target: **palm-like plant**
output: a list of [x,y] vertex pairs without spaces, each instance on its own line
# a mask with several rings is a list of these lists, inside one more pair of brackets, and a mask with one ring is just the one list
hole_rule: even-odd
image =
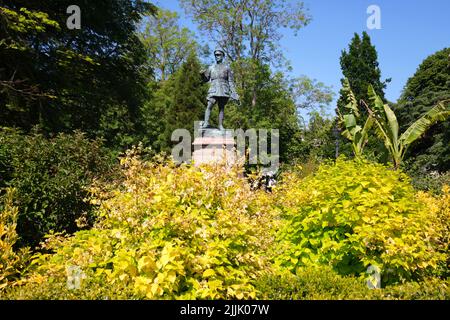
[[362,156],[364,148],[367,143],[368,139],[368,134],[372,127],[374,123],[373,115],[369,108],[369,115],[365,122],[363,127],[357,124],[357,120],[361,117],[358,108],[358,104],[355,96],[351,89],[348,79],[344,79],[343,90],[348,102],[346,106],[350,113],[343,115],[337,110],[338,114],[339,122],[344,125],[345,129],[341,134],[349,140],[351,141],[353,151],[356,158]]
[[431,126],[437,122],[446,120],[450,115],[450,100],[445,100],[438,103],[410,126],[404,133],[399,136],[399,125],[395,114],[391,108],[380,99],[370,84],[368,90],[374,115],[373,119],[376,125],[375,127],[377,135],[381,138],[393,159],[394,169],[398,169],[404,157],[409,146],[426,132]]

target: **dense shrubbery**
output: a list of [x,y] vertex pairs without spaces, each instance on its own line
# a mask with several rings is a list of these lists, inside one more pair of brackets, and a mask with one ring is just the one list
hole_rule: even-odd
[[[120,188],[101,195],[100,220],[92,230],[78,232],[67,240],[55,237],[49,239],[45,246],[56,253],[39,255],[36,261],[36,268],[29,279],[27,288],[36,288],[36,299],[41,296],[43,286],[50,286],[48,290],[64,290],[55,297],[85,297],[88,290],[98,292],[98,298],[172,298],[256,298],[256,292],[253,283],[260,273],[269,267],[268,261],[262,253],[268,249],[273,239],[271,229],[275,221],[269,194],[262,191],[251,191],[248,183],[234,171],[226,172],[220,167],[216,168],[206,167],[201,169],[154,162],[145,163],[133,157],[122,159],[125,170],[126,180]],[[88,280],[82,282],[78,295],[64,287],[69,266],[79,267]],[[124,291],[117,288],[126,286],[130,290]],[[105,292],[102,287],[116,289]]]
[[445,184],[440,195],[433,196],[425,192],[418,192],[417,197],[421,202],[426,204],[429,216],[437,218],[435,227],[439,234],[438,241],[438,250],[445,255],[446,263],[442,272],[442,276],[448,277],[450,274],[450,186]]
[[370,299],[379,300],[418,300],[439,299],[446,300],[450,299],[450,280],[442,280],[435,278],[427,278],[420,282],[410,282],[388,286],[384,288],[372,290],[368,288],[363,280],[352,276],[342,276],[335,273],[330,267],[324,266],[311,266],[299,268],[295,275],[290,272],[283,272],[276,274],[265,274],[257,281],[256,286],[261,293],[260,298],[264,299],[291,300],[340,300],[344,299],[359,300],[366,300]]
[[[225,172],[222,167],[202,167],[178,166],[158,158],[148,162],[142,161],[131,152],[121,161],[125,178],[123,184],[90,189],[96,196],[93,202],[100,205],[97,213],[100,218],[92,229],[79,231],[72,236],[50,236],[42,246],[50,253],[36,255],[25,277],[6,289],[4,297],[10,299],[217,299],[221,298],[304,299],[446,299],[450,296],[448,280],[428,276],[444,276],[447,269],[450,222],[450,190],[446,186],[439,198],[423,192],[416,193],[403,173],[364,161],[339,159],[336,163],[322,164],[315,173],[304,177],[304,171],[294,169],[285,172],[279,185],[272,193],[252,189],[249,182],[239,174],[238,168]],[[383,290],[369,290],[365,283],[365,270],[369,264],[380,266],[384,281]],[[80,288],[68,288],[67,283],[75,271],[79,274]],[[405,282],[414,279],[420,282]]]
[[83,218],[88,224],[92,224],[92,205],[83,200],[88,194],[87,189],[95,178],[106,177],[113,163],[107,152],[103,147],[100,140],[89,141],[82,133],[66,134],[60,134],[52,138],[47,138],[37,132],[25,136],[18,130],[2,128],[0,132],[0,188],[11,187],[15,189],[13,204],[18,207],[18,215],[17,232],[19,236],[18,246],[36,246],[49,230],[71,232],[77,230],[77,218]]
[[325,164],[320,167],[316,174],[301,181],[294,172],[284,177],[284,182],[277,192],[279,205],[284,212],[285,226],[280,234],[280,242],[276,257],[277,262],[295,272],[296,267],[313,264],[330,264],[340,274],[362,275],[370,264],[382,269],[384,283],[414,278],[424,275],[439,272],[445,265],[445,245],[441,239],[444,229],[441,217],[448,214],[448,208],[432,209],[437,200],[426,201],[417,196],[406,175],[400,172],[391,170],[381,165],[355,160],[349,162],[339,158],[335,164]]
[[433,194],[439,194],[442,192],[443,186],[450,185],[450,171],[443,172],[435,171],[431,171],[426,169],[426,162],[429,161],[429,156],[423,155],[407,161],[405,168],[405,172],[411,177],[411,182],[415,189],[424,191],[429,192]]
[[351,276],[340,276],[328,266],[309,266],[298,269],[296,274],[286,270],[275,273],[265,273],[257,282],[257,288],[261,293],[261,299],[292,300],[317,300],[340,299],[365,299],[369,296],[370,291],[362,280]]
[[9,282],[14,282],[19,277],[21,272],[25,269],[29,261],[31,255],[29,249],[23,248],[16,250],[13,248],[18,238],[16,231],[18,211],[16,207],[13,206],[13,199],[14,189],[8,189],[4,198],[4,202],[0,210],[0,291],[8,286]]

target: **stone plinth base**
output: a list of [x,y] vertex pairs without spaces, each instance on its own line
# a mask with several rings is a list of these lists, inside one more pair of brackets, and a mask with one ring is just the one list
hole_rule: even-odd
[[222,164],[230,166],[236,163],[235,139],[234,139],[233,130],[222,130],[211,128],[207,128],[205,129],[199,129],[198,134],[193,143],[194,147],[193,160],[196,166],[207,163],[208,164]]

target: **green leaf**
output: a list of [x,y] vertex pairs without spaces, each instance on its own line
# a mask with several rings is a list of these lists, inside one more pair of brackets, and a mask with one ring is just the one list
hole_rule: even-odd
[[356,119],[354,115],[352,114],[347,114],[343,116],[344,120],[344,121],[346,128],[351,128],[356,126]]
[[388,125],[388,131],[386,131],[390,133],[391,141],[395,148],[397,149],[399,128],[397,119],[394,112],[392,110],[387,104],[384,104],[383,106],[387,120],[388,120],[389,127]]
[[401,135],[400,140],[403,145],[409,145],[421,136],[435,123],[439,121],[445,121],[450,115],[450,100],[440,102],[427,112],[419,119],[415,122]]

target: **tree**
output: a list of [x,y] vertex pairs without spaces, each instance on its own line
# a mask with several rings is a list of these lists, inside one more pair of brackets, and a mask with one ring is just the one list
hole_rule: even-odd
[[[444,48],[428,57],[422,62],[413,76],[409,78],[395,109],[401,125],[401,130],[404,130],[413,123],[418,116],[428,111],[440,101],[450,99],[450,48]],[[450,170],[450,122],[444,122],[433,125],[420,140],[412,144],[408,151],[407,156],[410,160],[411,165],[420,167],[420,171],[438,171],[442,172]]]
[[45,98],[48,99],[55,98],[49,93],[43,92],[38,83],[33,80],[33,58],[35,51],[31,43],[28,39],[32,37],[36,39],[40,39],[44,37],[46,32],[54,31],[60,29],[59,25],[56,21],[49,19],[48,14],[38,11],[30,11],[25,8],[15,9],[0,6],[0,100],[2,120],[0,120],[3,125],[8,125],[12,124],[20,126],[27,125],[35,114],[32,108],[27,108],[27,102],[34,101]]
[[[296,104],[297,114],[301,131],[298,149],[296,153],[303,161],[314,160],[312,161],[333,157],[333,121],[327,118],[327,108],[333,100],[334,94],[331,87],[327,86],[323,83],[303,75],[297,78],[293,78],[290,82],[290,90],[293,98]],[[307,124],[305,120],[306,115],[309,117]]]
[[292,2],[285,0],[272,1],[266,0],[238,0],[234,1],[218,0],[195,1],[189,0],[181,0],[182,5],[188,13],[192,15],[195,21],[199,24],[199,28],[207,34],[215,43],[223,48],[230,59],[234,61],[244,58],[250,58],[257,61],[276,62],[271,59],[274,55],[280,53],[278,43],[282,36],[280,31],[282,27],[292,29],[296,32],[310,21],[310,17],[306,14],[303,3],[298,1]]
[[333,129],[334,125],[333,120],[322,116],[319,112],[315,111],[310,113],[309,123],[303,132],[303,140],[301,145],[304,149],[301,157],[303,161],[320,161],[326,159],[334,158],[335,153],[334,136]]
[[325,108],[333,101],[334,93],[331,87],[327,86],[323,83],[316,80],[303,75],[303,76],[296,78],[292,80],[292,88],[294,96],[296,99],[298,108],[311,111],[318,111],[321,113],[326,113]]
[[439,121],[443,121],[450,117],[450,100],[438,102],[434,107],[430,109],[417,120],[413,123],[399,136],[399,126],[396,115],[388,105],[383,103],[382,99],[378,96],[373,88],[369,84],[369,95],[375,115],[376,132],[383,141],[386,148],[389,152],[393,161],[394,169],[398,169],[406,153],[409,146],[423,135],[431,126]]
[[[40,125],[46,132],[61,132],[79,129],[88,132],[90,136],[104,136],[110,146],[128,147],[139,130],[140,108],[146,96],[145,86],[151,70],[146,67],[145,50],[136,33],[136,25],[144,14],[155,13],[154,5],[137,0],[91,1],[83,0],[76,3],[82,10],[82,25],[80,30],[70,30],[66,28],[66,8],[73,3],[69,0],[53,1],[34,1],[17,0],[0,3],[1,32],[6,35],[0,46],[0,80],[3,84],[12,79],[18,84],[33,88],[33,96],[29,95],[30,89],[5,89],[3,85],[0,94],[0,103],[8,107],[0,109],[0,125],[17,126],[29,131],[34,125]],[[22,46],[13,46],[17,42]]]
[[268,65],[259,65],[255,75],[258,100],[254,108],[244,107],[250,105],[253,98],[253,92],[246,90],[241,96],[241,107],[231,102],[226,106],[225,115],[225,126],[246,130],[251,128],[260,129],[278,129],[280,133],[280,161],[290,161],[299,156],[301,152],[299,145],[301,142],[301,133],[297,113],[296,104],[290,88],[290,83],[284,79],[284,75],[280,72],[272,72]]
[[[343,49],[340,60],[341,68],[344,78],[340,80],[344,86],[344,79],[348,79],[350,85],[357,101],[368,101],[368,86],[371,85],[379,97],[384,101],[384,90],[389,79],[381,83],[381,71],[379,67],[376,48],[371,43],[369,35],[364,31],[361,38],[356,32],[349,45],[348,52]],[[346,94],[345,90],[341,90],[338,102],[338,109],[343,115],[345,112],[346,98]],[[367,112],[363,106],[359,106],[363,116]]]
[[197,121],[203,117],[206,101],[207,90],[200,75],[201,66],[196,55],[193,51],[173,77],[169,85],[170,89],[170,99],[164,114],[164,128],[159,139],[168,152],[173,144],[171,140],[172,132],[176,129],[185,129],[189,130],[192,137],[194,132],[194,121]]
[[250,90],[252,94],[251,106],[255,108],[257,96],[257,75],[259,66],[266,63],[276,65],[284,59],[278,43],[282,36],[281,28],[290,28],[296,32],[311,20],[306,13],[303,3],[298,1],[292,2],[285,0],[272,1],[268,0],[238,0],[234,1],[220,0],[207,0],[203,1],[181,0],[181,4],[199,25],[200,30],[207,34],[215,44],[221,46],[232,63],[237,74],[237,87],[242,90]]
[[149,62],[155,71],[156,78],[163,81],[167,79],[169,75],[173,74],[187,58],[189,54],[197,49],[196,41],[195,43],[193,33],[186,28],[181,28],[178,24],[178,14],[167,10],[159,9],[157,15],[148,17],[144,22],[143,26],[144,30],[140,35],[142,39],[149,57]]
[[[378,96],[385,102],[384,91],[386,85],[390,80],[381,81],[381,72],[378,61],[378,55],[375,46],[372,45],[369,35],[364,31],[361,36],[355,33],[349,45],[348,51],[343,50],[341,55],[340,62],[343,78],[341,79],[342,87],[340,91],[340,96],[337,102],[337,114],[346,115],[347,111],[346,107],[347,103],[346,96],[347,94],[344,88],[344,79],[348,79],[350,87],[351,87],[355,96],[360,114],[360,122],[365,123],[367,119],[367,109],[360,101],[369,101],[368,93],[368,86],[372,85]],[[379,161],[387,161],[387,156],[382,144],[373,137],[369,136],[369,141],[365,143],[369,152],[370,158]],[[347,142],[340,146],[341,153],[354,149],[349,146]],[[335,129],[342,132],[346,130],[341,126],[345,123],[341,121],[341,125]],[[337,142],[339,145],[339,135]]]
[[368,95],[371,102],[370,107],[363,101],[361,101],[368,111],[368,115],[363,128],[356,123],[356,119],[360,117],[356,99],[347,79],[345,79],[343,89],[346,94],[346,98],[348,102],[346,106],[350,113],[343,115],[339,112],[339,120],[344,123],[346,130],[341,134],[352,142],[352,146],[356,157],[361,157],[364,147],[367,142],[371,128],[375,125],[375,130],[391,157],[394,165],[394,169],[398,169],[410,145],[417,140],[434,124],[440,121],[445,121],[450,115],[450,99],[439,102],[408,127],[400,136],[399,131],[399,124],[396,116],[393,110],[378,96],[373,87],[369,84]]

